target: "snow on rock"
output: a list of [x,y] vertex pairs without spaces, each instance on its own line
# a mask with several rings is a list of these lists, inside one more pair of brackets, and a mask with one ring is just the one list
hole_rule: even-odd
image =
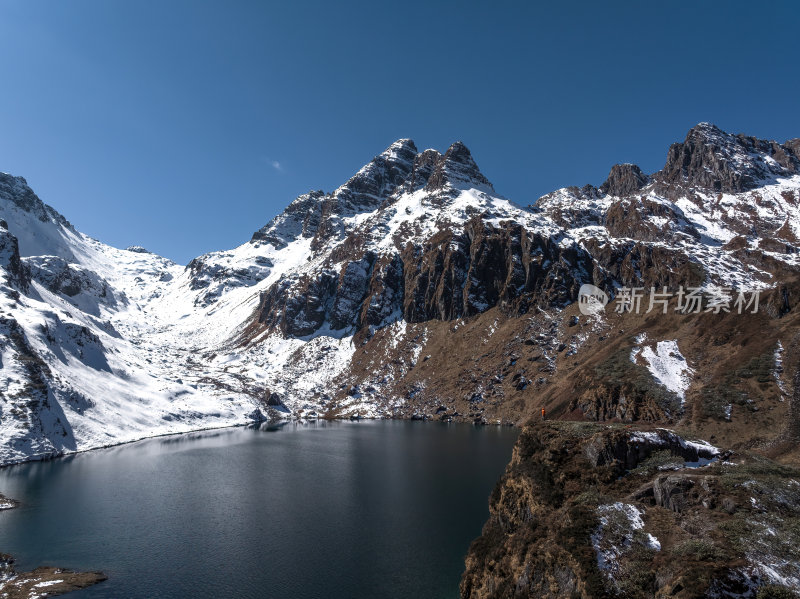
[[41,588],[63,583],[64,581],[60,579],[53,579],[55,580],[50,580],[37,583],[33,585],[36,588]]
[[600,524],[596,531],[591,535],[591,542],[596,554],[598,568],[612,581],[621,574],[619,559],[635,545],[641,546],[654,551],[661,551],[661,545],[657,538],[643,530],[645,526],[642,516],[644,512],[632,504],[618,502],[611,504],[602,505],[597,508]]
[[747,520],[753,531],[752,540],[745,552],[745,556],[754,571],[763,579],[770,584],[782,585],[796,591],[800,591],[800,563],[796,558],[797,549],[789,539],[785,539],[768,523],[759,518]]
[[[776,383],[781,393],[780,397],[781,401],[785,401],[788,396],[788,392],[785,384],[783,381],[784,366],[783,365],[783,355],[785,351],[782,343],[779,339],[774,354],[774,359],[775,367],[774,365],[773,375],[776,381]],[[730,419],[730,414],[728,414],[726,418]]]
[[684,448],[689,448],[700,455],[707,456],[714,456],[719,455],[720,451],[717,447],[704,440],[687,440],[681,437],[671,430],[663,428],[659,428],[653,431],[636,431],[631,433],[630,437],[631,441],[636,441],[658,446],[675,445]]
[[[690,368],[685,358],[678,349],[677,340],[658,341],[655,345],[648,345],[634,348],[631,355],[631,360],[636,364],[638,357],[642,360],[652,375],[657,381],[679,397],[683,407],[686,391],[691,384],[694,371]],[[644,341],[643,337],[640,342]]]
[[668,429],[660,428],[653,431],[636,431],[631,433],[629,438],[631,443],[667,449],[675,456],[680,456],[683,460],[682,464],[678,463],[669,466],[670,469],[691,468],[703,467],[716,461],[721,453],[719,449],[706,441],[702,440],[687,440]]

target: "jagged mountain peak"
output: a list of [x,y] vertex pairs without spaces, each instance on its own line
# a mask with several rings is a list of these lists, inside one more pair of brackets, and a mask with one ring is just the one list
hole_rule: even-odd
[[414,161],[417,155],[417,147],[411,139],[400,139],[393,143],[384,151],[375,157],[344,184],[333,193],[333,197],[342,198],[342,208],[363,212],[362,208],[375,208],[399,186],[405,182],[413,170]]
[[385,151],[380,154],[380,156],[385,156],[388,158],[398,158],[406,160],[408,159],[408,154],[412,152],[415,157],[418,151],[416,145],[412,139],[408,138],[401,138],[391,144]]
[[697,188],[712,192],[735,193],[749,190],[776,177],[793,175],[800,170],[800,144],[794,140],[782,144],[742,134],[731,134],[710,123],[702,122],[689,130],[684,141],[671,145],[664,168],[653,176],[658,191],[670,197],[680,194],[682,188]]
[[270,243],[279,248],[299,237],[314,238],[313,248],[318,250],[327,238],[343,233],[341,219],[377,210],[388,200],[402,193],[423,189],[432,193],[449,188],[456,190],[471,187],[493,192],[492,185],[481,172],[467,147],[460,141],[453,143],[444,154],[432,148],[419,152],[413,140],[402,137],[364,166],[351,178],[333,192],[314,191],[301,195],[290,204],[285,211],[253,234],[251,244]]
[[330,217],[344,217],[374,210],[400,186],[412,179],[418,154],[413,139],[403,138],[393,143],[364,166],[354,175],[332,193],[326,193],[321,190],[311,191],[298,197],[281,213],[252,235],[251,244],[270,243],[277,248],[283,247],[291,241],[300,237],[314,238]]
[[711,138],[731,135],[725,132],[713,123],[703,121],[691,128],[687,133],[686,140],[694,138]]
[[362,167],[350,180],[357,179],[359,176],[376,168],[390,168],[394,166],[401,165],[411,166],[418,153],[416,145],[412,139],[408,138],[401,138],[389,145],[384,151],[377,155],[369,162]]
[[465,161],[472,160],[471,152],[462,141],[459,140],[452,143],[446,152],[446,156],[452,159],[467,162]]
[[635,193],[647,185],[649,181],[648,176],[642,171],[638,165],[627,163],[613,165],[608,177],[599,189],[602,193],[621,197]]
[[493,192],[493,186],[481,172],[464,142],[458,141],[451,145],[439,161],[429,179],[426,188],[432,191],[439,190],[449,185],[455,188],[460,188],[465,186],[484,187]]

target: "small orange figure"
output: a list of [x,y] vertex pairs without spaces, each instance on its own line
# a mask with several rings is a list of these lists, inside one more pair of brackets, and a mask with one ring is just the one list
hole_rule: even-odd
[[542,420],[545,420],[545,413],[546,415],[545,409],[543,406],[541,410]]

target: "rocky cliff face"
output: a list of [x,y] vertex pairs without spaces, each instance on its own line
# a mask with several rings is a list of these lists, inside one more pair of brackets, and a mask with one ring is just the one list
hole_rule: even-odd
[[8,230],[8,225],[4,220],[0,220],[0,266],[4,271],[6,283],[16,287],[27,287],[28,281],[28,277],[20,260],[19,248],[17,239]]
[[674,144],[670,147],[665,167],[653,176],[658,189],[673,195],[679,192],[679,188],[698,188],[712,192],[735,193],[751,190],[776,177],[788,177],[797,173],[800,166],[800,156],[797,152],[800,145],[800,140],[796,139],[780,144],[743,135],[731,135],[708,123],[701,123],[689,131],[684,142]]
[[[705,123],[690,130],[685,143],[672,145],[664,169],[649,177],[633,164],[615,165],[601,187],[570,188],[545,197],[534,208],[579,239],[582,247],[564,258],[571,266],[561,273],[550,272],[551,280],[559,280],[560,290],[539,294],[541,274],[529,269],[537,260],[549,270],[564,262],[551,247],[559,235],[549,228],[541,234],[533,219],[521,219],[526,232],[514,231],[512,224],[492,223],[492,213],[470,205],[458,221],[440,222],[421,235],[414,219],[391,233],[391,241],[382,248],[372,247],[387,213],[408,193],[423,195],[432,209],[449,210],[463,189],[494,191],[462,143],[453,144],[443,156],[429,150],[420,154],[408,139],[397,142],[332,196],[351,197],[352,189],[371,189],[358,203],[336,204],[323,194],[303,196],[282,216],[256,234],[255,240],[265,240],[272,230],[304,210],[303,224],[293,227],[302,236],[312,236],[311,248],[319,252],[327,243],[328,253],[315,272],[289,273],[262,293],[257,322],[283,334],[304,337],[330,324],[334,330],[356,331],[383,322],[363,317],[368,306],[385,316],[396,312],[409,322],[467,317],[498,305],[524,313],[531,304],[557,305],[575,297],[576,281],[608,285],[613,280],[632,286],[697,285],[714,273],[707,272],[704,264],[724,257],[708,243],[711,232],[717,236],[712,241],[729,242],[747,226],[776,234],[777,221],[738,200],[737,210],[724,210],[720,216],[731,229],[712,232],[714,209],[709,212],[707,200],[690,195],[690,211],[668,198],[690,190],[738,192],[780,176],[792,177],[798,164],[792,141],[783,145],[727,134]],[[346,215],[372,208],[366,197],[381,198],[371,229],[350,226],[344,221],[310,229],[306,223],[320,220],[310,215],[326,212]],[[795,190],[770,189],[773,199],[756,201],[772,213],[784,214],[782,249],[795,237],[788,216],[796,210]],[[377,260],[393,265],[390,273],[371,270]],[[390,294],[394,305],[367,291],[379,289]],[[517,250],[507,244],[516,236],[520,239]],[[389,273],[390,286],[376,281]],[[713,278],[729,282],[738,275]],[[403,285],[397,284],[399,272],[403,273]],[[696,260],[693,245],[703,257]],[[501,235],[510,241],[496,242]]]
[[[800,494],[795,489],[798,471],[749,453],[721,453],[711,445],[688,441],[666,430],[633,431],[624,428],[574,423],[553,423],[531,426],[522,433],[507,471],[489,500],[491,513],[482,535],[471,547],[461,585],[462,597],[569,597],[686,598],[693,597],[792,596],[786,587],[798,580],[795,524],[800,506]],[[780,520],[779,530],[762,534]]]
[[383,324],[393,315],[411,323],[473,316],[495,306],[518,314],[526,312],[532,304],[553,307],[566,305],[576,296],[582,280],[590,279],[594,267],[589,254],[575,246],[563,248],[548,237],[544,237],[516,224],[493,225],[476,215],[465,223],[461,231],[445,230],[418,245],[408,244],[405,248],[378,256],[374,251],[367,251],[360,259],[340,262],[324,261],[316,272],[282,278],[262,293],[258,311],[258,322],[270,330],[297,337],[311,335],[326,325],[334,331],[356,332]]

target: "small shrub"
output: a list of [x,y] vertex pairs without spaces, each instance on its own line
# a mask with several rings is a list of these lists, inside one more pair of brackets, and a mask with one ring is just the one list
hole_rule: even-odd
[[756,599],[798,599],[798,594],[786,587],[778,585],[767,585],[760,588],[756,596]]
[[754,357],[744,366],[734,371],[734,376],[741,378],[755,378],[758,383],[770,383],[773,379],[773,372],[775,365],[774,355],[770,353],[766,353],[759,356]]
[[590,488],[576,496],[573,501],[577,505],[581,505],[596,506],[602,503],[603,499],[600,493],[595,488]]
[[687,557],[699,561],[715,561],[724,557],[723,552],[711,542],[703,539],[691,539],[680,543],[669,550],[676,555],[683,557]]
[[722,384],[704,387],[700,392],[700,408],[703,415],[707,417],[719,420],[726,420],[726,408],[731,404],[741,405],[746,402],[747,397],[745,393],[739,390],[726,383]]

